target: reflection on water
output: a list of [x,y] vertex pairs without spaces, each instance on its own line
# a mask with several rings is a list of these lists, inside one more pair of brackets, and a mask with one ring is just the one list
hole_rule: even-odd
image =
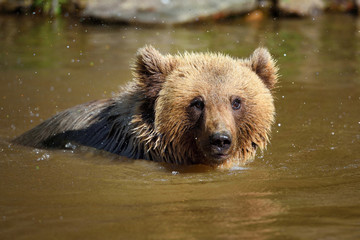
[[[13,17],[0,17],[0,82],[0,235],[0,239],[45,238],[77,239],[81,238],[166,239],[269,239],[290,238],[313,239],[326,238],[356,239],[360,237],[360,173],[360,110],[360,20],[347,16],[326,16],[313,20],[281,20],[250,24],[239,21],[171,28],[153,28],[83,25],[70,20],[58,19],[49,21],[37,18]],[[139,160],[135,161],[85,148],[74,152],[41,150],[9,145],[8,140],[32,127],[59,111],[79,103],[110,96],[132,77],[129,66],[137,49],[146,44],[152,44],[163,52],[192,51],[220,51],[239,57],[247,56],[259,45],[266,45],[278,60],[281,71],[281,86],[276,94],[277,121],[274,127],[271,146],[244,169],[226,171],[207,169],[197,167],[176,169],[156,163]]]

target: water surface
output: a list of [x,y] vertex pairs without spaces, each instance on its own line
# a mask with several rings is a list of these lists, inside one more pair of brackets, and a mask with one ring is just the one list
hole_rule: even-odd
[[[0,239],[244,239],[360,239],[360,19],[337,15],[305,20],[293,19],[247,23],[240,20],[180,27],[148,28],[129,26],[84,25],[69,19],[45,20],[47,19],[0,16],[0,27]],[[9,140],[38,124],[59,111],[83,102],[112,96],[121,86],[131,79],[130,65],[137,49],[150,43],[164,53],[182,51],[220,51],[236,57],[247,57],[259,45],[267,46],[280,65],[281,82],[276,94],[277,117],[270,146],[245,168],[226,170],[217,170],[200,168],[176,169],[161,164],[140,160],[135,161],[85,148],[76,151],[42,150],[10,145]]]

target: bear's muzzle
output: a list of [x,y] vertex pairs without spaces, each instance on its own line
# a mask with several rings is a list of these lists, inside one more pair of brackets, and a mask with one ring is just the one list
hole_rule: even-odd
[[213,159],[217,161],[222,161],[228,158],[229,152],[232,142],[232,137],[230,133],[226,131],[221,131],[223,132],[216,132],[211,135],[210,134],[209,140],[210,150],[210,154]]

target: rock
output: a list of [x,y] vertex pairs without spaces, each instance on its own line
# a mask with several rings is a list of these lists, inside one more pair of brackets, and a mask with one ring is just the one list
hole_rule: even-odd
[[256,10],[252,12],[247,14],[246,18],[245,16],[245,21],[248,22],[257,22],[262,21],[265,17],[265,15],[263,11],[259,10]]
[[358,9],[360,4],[360,0],[325,0],[327,5],[327,9],[331,11],[340,12],[356,13]]
[[324,1],[320,0],[301,0],[303,1],[295,0],[279,0],[278,3],[278,9],[281,13],[285,15],[306,16],[312,16],[317,15],[323,11],[325,7]]
[[70,0],[69,3],[70,1],[72,5],[77,6],[75,7],[81,10],[85,9],[89,1],[90,0]]
[[108,21],[113,21],[148,24],[176,24],[190,22],[194,22],[199,20],[211,18],[215,19],[222,18],[229,15],[240,14],[245,14],[257,8],[257,0],[191,0],[93,0],[88,2],[83,12],[83,17],[91,17]]

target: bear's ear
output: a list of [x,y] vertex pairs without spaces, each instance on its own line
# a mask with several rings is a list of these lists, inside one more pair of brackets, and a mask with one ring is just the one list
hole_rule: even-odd
[[277,82],[278,76],[278,67],[276,66],[276,62],[271,56],[269,52],[266,48],[262,48],[260,47],[255,50],[251,56],[246,62],[249,66],[260,78],[263,82],[270,90],[274,88]]
[[145,96],[151,98],[156,98],[158,94],[161,89],[162,85],[165,81],[167,75],[173,70],[174,64],[172,64],[171,57],[167,56],[164,56],[154,48],[151,46],[146,46],[140,49],[139,49],[136,55],[136,60],[134,68],[133,67],[135,77],[138,79],[138,84],[144,91]]

